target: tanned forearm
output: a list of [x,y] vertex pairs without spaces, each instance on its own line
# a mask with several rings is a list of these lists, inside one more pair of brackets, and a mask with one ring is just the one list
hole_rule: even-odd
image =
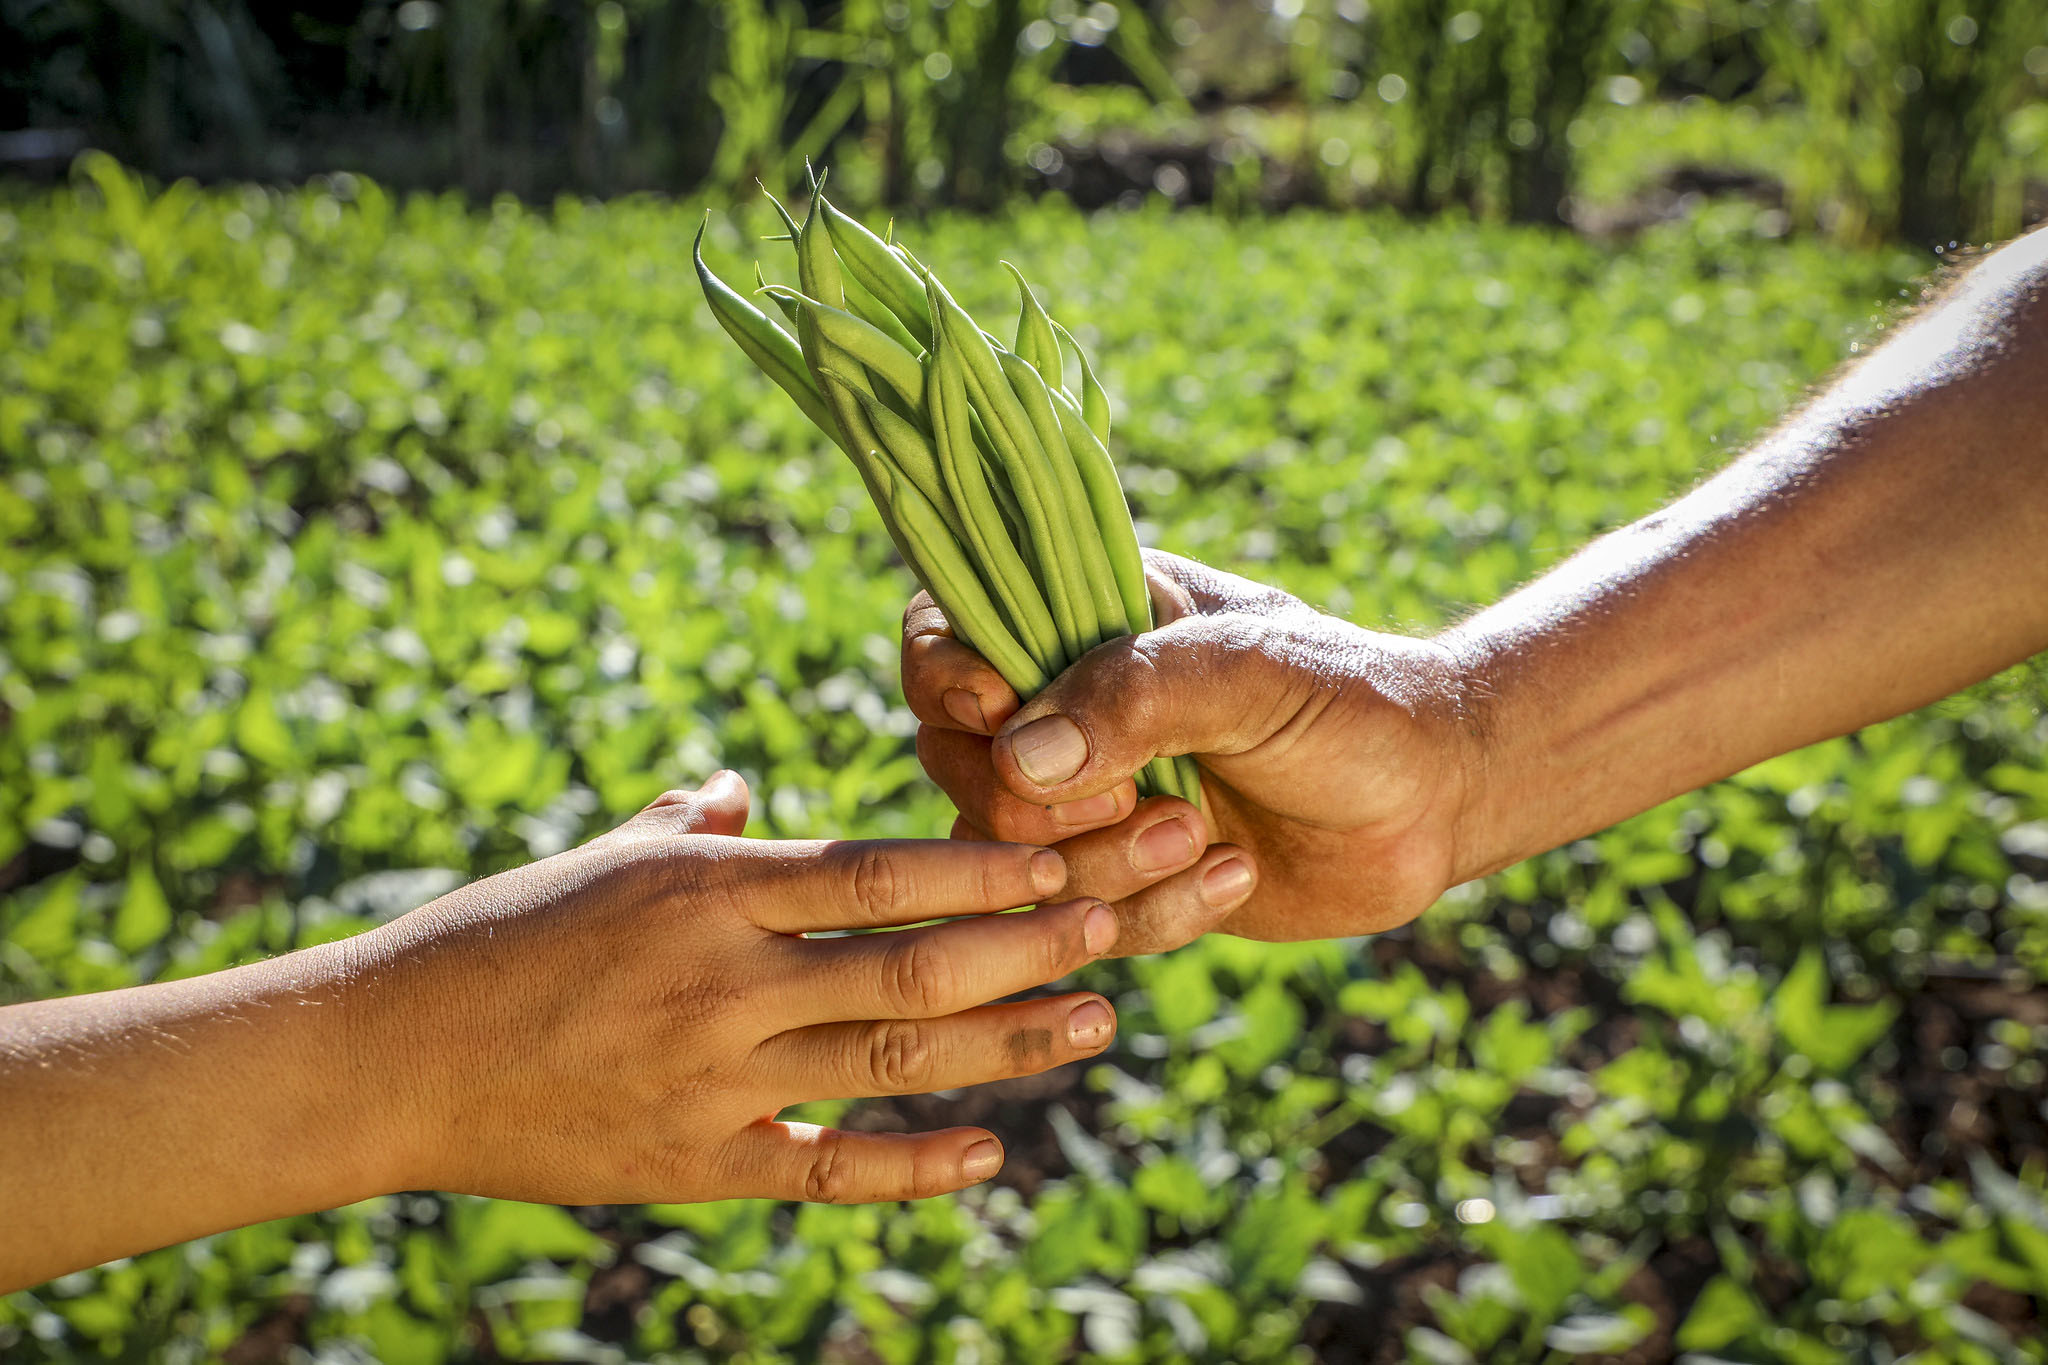
[[1614,822],[1764,758],[1917,708],[2048,647],[2048,230],[2001,249],[1782,428],[1686,498],[1606,538],[1443,638],[1465,665],[1482,760],[1458,841],[1462,874],[1476,877]]
[[269,1218],[337,1206],[395,1187],[395,1145],[378,1126],[389,1107],[364,1067],[364,1002],[346,997],[351,945],[332,944],[212,976],[0,1009],[0,1180],[7,1234],[0,1236],[0,1288],[25,1285],[118,1256]]

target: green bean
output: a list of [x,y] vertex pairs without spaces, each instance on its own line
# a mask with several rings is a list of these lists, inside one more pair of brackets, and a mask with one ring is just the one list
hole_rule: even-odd
[[1049,673],[1057,672],[1063,659],[1057,627],[1033,576],[1019,554],[993,494],[980,454],[973,442],[965,380],[954,349],[938,339],[927,379],[927,399],[940,471],[963,522],[965,541],[1008,617],[1017,639]]
[[1064,567],[1073,564],[1078,554],[1067,519],[1061,514],[1062,496],[1033,429],[986,340],[934,275],[927,273],[926,280],[935,326],[944,344],[958,354],[969,401],[979,410],[993,451],[1019,504],[1043,588],[1067,659],[1078,658],[1091,644],[1096,625],[1091,613],[1085,623],[1080,614],[1090,606],[1085,591],[1076,591]]
[[1185,797],[1180,785],[1179,776],[1173,760],[1165,757],[1155,757],[1149,761],[1141,771],[1141,777],[1149,779],[1157,794]]
[[1199,809],[1203,804],[1200,766],[1192,755],[1180,755],[1172,761],[1180,790],[1176,793]]
[[797,237],[796,247],[802,293],[822,304],[842,309],[845,301],[840,265],[833,251],[829,230],[822,223],[819,195],[814,194],[806,220]]
[[905,557],[940,607],[960,639],[985,657],[1022,696],[1031,696],[1046,685],[1048,677],[1001,624],[999,613],[970,565],[935,510],[906,479],[891,477],[884,471],[884,491],[910,552]]
[[1019,291],[1019,314],[1014,352],[1037,370],[1051,388],[1058,389],[1063,385],[1062,358],[1049,319],[1020,271],[1007,260],[998,263],[1011,274]]
[[861,282],[858,276],[849,270],[844,277],[843,284],[850,311],[883,333],[913,356],[922,354],[928,347],[909,332],[894,311],[879,301]]
[[891,246],[821,197],[819,201],[833,244],[848,274],[894,315],[923,348],[930,349],[933,339],[932,319],[920,275]]
[[966,536],[961,516],[930,444],[914,425],[847,378],[828,368],[820,376],[829,384],[840,384],[852,393],[877,438],[881,452],[901,474],[931,502],[957,539]]
[[692,250],[695,267],[713,316],[753,362],[793,399],[808,418],[836,442],[842,439],[832,413],[813,379],[797,341],[710,270],[700,253],[704,230],[701,226]]
[[780,293],[772,293],[758,260],[753,267],[757,282],[756,294],[767,294],[775,302],[787,321],[792,325],[796,325],[799,312],[799,308],[793,297]]
[[837,421],[841,446],[859,474],[891,540],[906,563],[913,562],[909,545],[884,494],[888,486],[889,470],[881,440],[868,421],[857,396],[863,380],[827,370],[834,377],[824,383],[824,395]]
[[1086,493],[1089,512],[1100,537],[1127,620],[1134,633],[1149,628],[1152,618],[1142,556],[1128,504],[1108,452],[1096,438],[1079,411],[1063,393],[1051,396],[1065,438]]
[[924,389],[923,368],[913,354],[853,313],[823,304],[784,285],[770,284],[765,289],[772,296],[790,297],[818,332],[820,338],[828,347],[847,355],[873,371],[914,412],[922,409]]
[[766,237],[762,240],[788,240],[794,246],[800,235],[801,227],[780,200],[763,186],[763,193],[775,210],[786,228],[786,235]]
[[1023,406],[1056,480],[1077,557],[1070,562],[1092,608],[1096,628],[1088,646],[1128,633],[1130,628],[1122,597],[1072,451],[1059,424],[1051,394],[1038,372],[1020,357],[1007,351],[998,354],[998,363]]
[[1095,376],[1084,352],[1070,332],[1055,322],[1052,327],[1063,344],[1071,350],[1080,368],[1082,387],[1079,406],[1088,426],[1098,440],[1106,448],[1110,426],[1110,408],[1107,396]]

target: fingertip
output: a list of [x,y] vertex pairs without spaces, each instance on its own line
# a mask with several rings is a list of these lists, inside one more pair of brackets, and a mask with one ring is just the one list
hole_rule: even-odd
[[1028,865],[1031,884],[1039,901],[1055,894],[1066,884],[1068,873],[1064,859],[1055,850],[1042,848],[1031,854]]
[[1201,899],[1212,909],[1226,911],[1243,904],[1257,887],[1257,873],[1249,857],[1236,849],[1227,849],[1225,855],[1203,870],[1199,883]]
[[991,728],[984,713],[980,697],[975,693],[964,688],[956,687],[946,690],[942,697],[942,705],[952,719],[964,729],[976,733],[988,733]]
[[1099,996],[1089,996],[1073,1007],[1068,1016],[1068,1035],[1070,1043],[1077,1048],[1091,1052],[1098,1051],[1107,1046],[1114,1036],[1116,1024],[1115,1012],[1107,1000]]
[[1019,726],[998,733],[993,749],[1035,792],[1050,790],[1073,778],[1087,763],[1089,752],[1087,737],[1079,725],[1069,717],[1057,713],[1038,717]]
[[959,1166],[962,1179],[970,1184],[985,1182],[1001,1170],[1004,1159],[1004,1151],[1000,1142],[991,1134],[982,1134],[972,1140],[961,1154]]
[[1083,933],[1084,945],[1091,956],[1100,957],[1114,947],[1119,933],[1119,924],[1115,914],[1104,902],[1096,901],[1085,913],[1083,919]]

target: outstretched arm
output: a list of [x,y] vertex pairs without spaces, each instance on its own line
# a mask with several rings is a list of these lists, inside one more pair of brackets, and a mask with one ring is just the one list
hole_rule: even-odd
[[1952,291],[1751,452],[1682,500],[1606,538],[1445,637],[1472,681],[1471,708],[1485,735],[1459,870],[1472,875],[1497,869],[1763,759],[1924,705],[2048,647],[2048,232],[2033,233],[1983,262]]
[[[1115,1031],[1109,1004],[1091,993],[982,1004],[1056,979],[1098,956],[1115,940],[1116,920],[1101,904],[1074,900],[1015,915],[986,913],[1054,897],[1066,878],[1060,858],[1042,849],[932,842],[778,843],[734,838],[746,823],[747,788],[730,773],[694,793],[674,793],[583,848],[473,884],[362,936],[212,976],[0,1010],[0,1291],[204,1233],[417,1187],[574,1204],[763,1197],[849,1202],[927,1197],[988,1179],[1003,1162],[995,1137],[972,1127],[909,1135],[849,1133],[772,1121],[800,1101],[947,1089],[1036,1071],[1102,1051]],[[947,916],[977,916],[930,928],[812,939],[807,932],[911,925]]]
[[[2001,249],[1755,449],[1674,505],[1604,538],[1511,597],[1431,641],[1376,634],[1320,614],[1282,593],[1164,554],[1150,559],[1169,625],[1095,650],[1024,707],[922,599],[906,618],[905,690],[924,728],[919,753],[977,834],[1066,844],[1080,890],[1120,900],[1126,948],[1167,946],[1146,928],[1151,914],[1202,903],[1202,877],[1222,850],[1256,877],[1218,927],[1256,937],[1289,938],[1379,930],[1414,917],[1448,887],[1585,834],[1763,758],[1912,709],[2048,646],[2048,230]],[[1078,821],[1078,802],[1115,790],[1150,756],[1197,753],[1205,771],[1204,862],[1159,873],[1108,856],[1133,844],[1127,830],[1164,817],[1152,804]]]

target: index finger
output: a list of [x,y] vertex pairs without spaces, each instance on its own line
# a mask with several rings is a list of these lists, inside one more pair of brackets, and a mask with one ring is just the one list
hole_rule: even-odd
[[[1067,875],[1063,859],[1053,850],[1011,843],[934,840],[786,841],[769,845],[777,854],[736,890],[747,915],[761,928],[787,934],[906,925],[944,918],[993,912],[1046,901],[1063,888]],[[733,840],[761,848],[762,842]]]
[[956,638],[949,622],[927,592],[920,591],[911,601],[904,615],[901,669],[906,704],[920,721],[938,727],[990,735],[1022,705],[1018,696],[992,665]]

